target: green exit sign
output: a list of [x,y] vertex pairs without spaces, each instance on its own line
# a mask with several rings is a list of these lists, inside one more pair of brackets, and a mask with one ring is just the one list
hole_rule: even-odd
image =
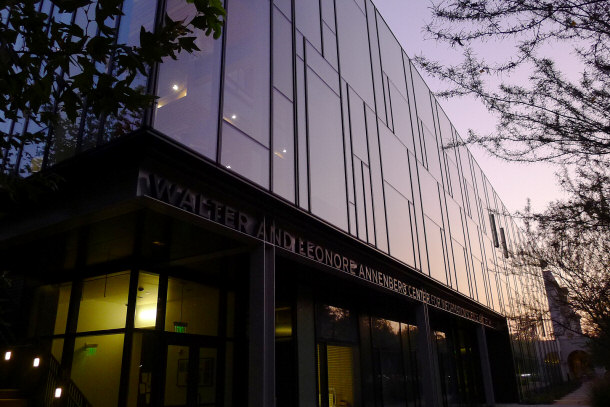
[[184,322],[174,322],[174,331],[177,333],[186,333],[187,331],[187,329],[188,323]]

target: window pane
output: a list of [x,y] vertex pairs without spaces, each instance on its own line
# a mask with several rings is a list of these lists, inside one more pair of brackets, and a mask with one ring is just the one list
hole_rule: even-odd
[[293,95],[292,42],[292,26],[285,16],[274,7],[273,24],[273,85],[292,101]]
[[[157,92],[158,98],[154,127],[192,149],[212,159],[216,159],[220,71],[222,40],[206,36],[199,30],[195,43],[202,50],[189,54],[183,51],[176,60],[168,58],[160,65]],[[195,14],[195,6],[180,0],[169,0],[167,8],[168,15],[175,20],[188,20]]]
[[159,280],[159,276],[154,274],[140,272],[139,277],[136,302],[135,320],[134,324],[136,328],[154,328],[155,326],[157,313],[157,304]]
[[65,333],[72,283],[64,283],[60,284],[46,285],[38,288],[35,295],[35,304],[33,307],[31,333],[36,336],[43,336],[64,334]]
[[415,267],[415,263],[413,249],[413,243],[412,230],[409,207],[410,202],[387,183],[386,184],[385,190],[386,200],[386,208],[388,215],[388,229],[390,254],[411,266]]
[[328,305],[318,305],[316,308],[316,334],[320,339],[331,340],[335,340],[345,342],[352,342],[357,343],[358,339],[357,330],[357,319],[354,313],[350,310]]
[[227,168],[238,173],[256,183],[266,188],[269,186],[269,166],[268,149],[264,147],[227,123],[223,123],[222,132],[222,150],[221,163]]
[[380,138],[383,174],[385,180],[389,183],[406,198],[412,200],[412,195],[411,182],[409,170],[409,165],[408,152],[406,148],[385,126],[380,124],[379,126],[380,132]]
[[296,27],[307,39],[311,43],[319,50],[321,50],[321,33],[319,1],[306,1],[298,0],[294,2],[295,10]]
[[274,109],[273,116],[274,120],[273,135],[273,146],[274,150],[273,159],[273,191],[292,202],[295,200],[294,161],[295,150],[294,145],[294,135],[293,106],[292,102],[285,97],[275,89],[273,101]]
[[458,290],[467,296],[471,296],[469,285],[470,287],[468,272],[468,268],[466,262],[466,253],[464,247],[454,240],[452,240],[455,269],[455,272],[457,280],[457,286]]
[[357,92],[370,107],[374,105],[372,78],[369,47],[368,46],[369,42],[367,30],[367,22],[363,13],[353,1],[336,1],[337,13],[338,30],[339,45],[339,55],[341,66],[341,73],[344,78]]
[[93,406],[100,407],[113,407],[117,405],[118,401],[119,380],[121,375],[121,365],[124,334],[116,335],[93,336],[77,337],[75,341],[74,354],[71,373],[71,378]]
[[124,328],[126,320],[129,282],[129,271],[86,279],[83,282],[83,286],[77,328],[77,332],[81,332],[108,329]]
[[270,54],[269,56],[270,3],[265,0],[233,0],[228,3],[226,36],[227,35],[225,63],[224,101],[223,112],[223,118],[265,146],[269,146]]
[[402,56],[402,50],[398,42],[386,24],[381,16],[377,13],[377,24],[379,32],[379,41],[383,72],[388,76],[393,84],[395,84],[396,88],[402,95],[406,97],[406,88],[405,79]]
[[403,359],[401,354],[400,329],[400,325],[398,322],[377,318],[371,318],[371,322],[373,345],[373,349],[375,360],[374,366],[376,375],[379,379],[378,384],[380,387],[382,400],[384,406],[404,406],[406,401],[404,392],[405,382],[404,378]]
[[443,247],[443,240],[442,229],[427,217],[424,218],[425,226],[426,240],[428,252],[428,257],[430,272],[430,276],[443,283],[443,284],[447,284],[447,280],[445,266],[445,257]]
[[351,133],[353,152],[361,161],[368,163],[368,151],[364,105],[362,99],[350,88],[348,88],[349,100],[349,113],[351,128]]
[[342,229],[347,231],[347,210],[345,176],[343,154],[343,141],[340,102],[336,94],[312,71],[308,70],[307,78],[308,94],[310,165],[311,187],[311,208],[312,212]]
[[213,287],[174,278],[169,278],[168,285],[165,330],[172,332],[206,335],[217,335],[218,329],[219,293],[218,289]]

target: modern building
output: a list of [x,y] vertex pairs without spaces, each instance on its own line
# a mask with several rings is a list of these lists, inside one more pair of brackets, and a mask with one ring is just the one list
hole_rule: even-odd
[[[510,256],[521,240],[518,228],[467,148],[456,143],[461,138],[370,0],[226,0],[227,24],[221,39],[197,38],[200,52],[161,63],[139,82],[159,95],[153,114],[99,118],[83,113],[75,124],[66,119],[49,131],[47,142],[3,151],[2,170],[26,175],[43,170],[57,178],[60,187],[37,205],[0,219],[1,268],[13,277],[13,344],[33,344],[43,364],[54,369],[57,386],[83,396],[94,406],[282,406],[321,407],[493,405],[495,401],[519,401],[561,379],[551,322],[537,321],[524,331],[518,322],[528,303],[545,298],[543,280],[513,269]],[[125,0],[118,41],[136,43],[142,25],[150,27],[164,7],[174,20],[188,16],[191,10],[184,0]],[[27,119],[2,124],[15,135],[32,125]],[[59,19],[51,1],[44,0],[40,6]],[[85,16],[77,14],[73,21],[83,24]]]
[[545,288],[548,300],[549,310],[553,326],[554,333],[558,346],[559,353],[558,356],[561,364],[562,372],[567,380],[580,380],[588,375],[593,375],[594,369],[591,358],[587,338],[583,334],[580,315],[572,308],[568,299],[569,292],[567,288],[561,286],[550,271],[544,269],[543,273]]

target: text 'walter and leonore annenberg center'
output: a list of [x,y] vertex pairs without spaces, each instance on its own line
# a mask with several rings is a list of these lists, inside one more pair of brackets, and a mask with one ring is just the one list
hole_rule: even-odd
[[[200,34],[196,42],[201,51],[161,63],[137,82],[159,95],[152,115],[96,118],[84,113],[75,123],[63,119],[50,132],[46,142],[3,151],[2,169],[27,175],[41,170],[58,173],[65,182],[42,206],[1,222],[0,247],[9,267],[22,275],[28,295],[22,300],[23,331],[17,334],[19,341],[38,344],[51,355],[70,382],[94,406],[429,406],[480,405],[516,401],[561,379],[551,322],[538,320],[524,333],[517,323],[526,303],[545,303],[542,279],[514,272],[510,257],[521,241],[519,229],[466,147],[460,146],[458,134],[371,0],[226,0],[226,27],[218,41]],[[186,19],[193,10],[185,0],[125,0],[117,40],[137,44],[141,26],[151,27],[164,7],[172,19]],[[1,124],[16,135],[30,124],[24,119]],[[54,16],[54,3],[44,0],[40,6]],[[76,14],[76,24],[87,20]]]

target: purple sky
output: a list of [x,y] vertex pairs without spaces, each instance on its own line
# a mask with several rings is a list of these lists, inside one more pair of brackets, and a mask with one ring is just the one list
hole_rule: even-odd
[[[547,164],[523,164],[504,161],[491,156],[480,147],[470,146],[472,154],[509,210],[513,212],[521,209],[525,206],[527,198],[531,199],[534,210],[542,210],[548,202],[560,198],[562,194],[553,174],[560,169]],[[430,17],[429,2],[425,0],[372,0],[409,56],[420,54],[443,61],[458,61],[459,51],[445,44],[439,44],[432,40],[426,38],[423,27]],[[472,98],[454,98],[440,100],[441,105],[460,134],[465,137],[469,128],[481,133],[491,132],[495,129],[496,121],[495,117],[489,114],[481,104]],[[491,57],[510,52],[510,48],[490,44],[485,51]],[[432,91],[444,88],[439,82],[428,77],[421,72]]]

